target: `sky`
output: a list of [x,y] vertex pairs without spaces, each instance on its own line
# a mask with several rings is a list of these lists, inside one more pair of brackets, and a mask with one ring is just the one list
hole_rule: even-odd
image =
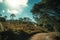
[[37,3],[41,1],[42,0],[0,0],[0,12],[4,17],[6,15],[8,20],[9,18],[10,20],[10,16],[11,14],[15,14],[16,15],[15,19],[22,18],[20,17],[24,18],[22,17],[28,17],[34,21],[32,13],[30,12],[35,3]]

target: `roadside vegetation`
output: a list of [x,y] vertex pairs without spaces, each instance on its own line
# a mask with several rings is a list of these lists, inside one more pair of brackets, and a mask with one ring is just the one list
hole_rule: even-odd
[[[2,14],[0,14],[0,40],[27,40],[33,35],[37,34],[38,33],[47,33],[54,32],[57,37],[57,40],[60,40],[60,0],[42,0],[42,1],[34,5],[32,9],[31,10],[33,17],[35,21],[34,23],[30,18],[27,17],[16,19],[13,18],[17,16],[13,14],[10,15],[10,20],[7,20],[7,16],[2,16]],[[33,36],[33,37],[34,37],[35,36]]]

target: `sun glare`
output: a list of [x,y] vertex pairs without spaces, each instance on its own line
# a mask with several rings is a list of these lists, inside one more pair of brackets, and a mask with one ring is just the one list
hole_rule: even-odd
[[0,0],[0,3],[4,2],[2,1],[4,0]]
[[15,14],[17,14],[19,11],[16,10],[22,10],[25,6],[26,8],[28,0],[5,0],[5,3],[9,9],[13,9],[12,10],[8,12],[12,13],[13,12]]
[[27,2],[29,1],[26,0],[7,0],[5,1],[8,6],[8,7],[15,8],[19,8],[21,6],[27,6]]

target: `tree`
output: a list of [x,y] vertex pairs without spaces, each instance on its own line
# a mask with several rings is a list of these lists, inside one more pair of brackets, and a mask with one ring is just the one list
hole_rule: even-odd
[[0,22],[6,22],[6,19],[4,17],[0,17]]
[[19,18],[19,23],[23,23],[23,18]]
[[19,18],[19,21],[23,21],[23,18]]
[[[60,5],[59,6],[60,1],[58,0],[47,0],[44,2],[42,1],[41,3],[35,4],[31,11],[33,14],[33,16],[36,21],[39,25],[42,24],[43,24],[43,27],[45,27],[45,25],[49,24],[53,26],[56,31],[57,27],[57,25],[59,28],[60,24],[59,27],[58,25],[59,23],[57,21],[57,17],[59,21],[60,19],[59,20],[60,16],[59,12],[58,13],[59,10],[59,8],[58,8]],[[58,11],[57,11],[57,10],[58,10]]]
[[7,16],[5,14],[4,18],[7,19]]
[[7,18],[7,16],[3,16],[6,18]]
[[25,17],[24,16],[23,21],[27,22],[31,22],[31,19],[29,17]]
[[15,14],[11,14],[10,16],[12,21],[13,19],[14,21]]

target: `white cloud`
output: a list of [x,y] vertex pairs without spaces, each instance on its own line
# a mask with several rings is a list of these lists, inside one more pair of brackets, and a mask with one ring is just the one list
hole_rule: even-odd
[[4,2],[2,1],[4,0],[0,0],[0,3]]
[[6,5],[11,8],[17,8],[26,7],[27,5],[28,0],[5,0]]
[[[22,9],[28,6],[27,3],[28,3],[28,0],[5,0],[5,3],[8,6],[9,9],[13,9],[9,11],[12,12],[16,14],[17,13],[18,13],[17,10],[19,10],[19,13]],[[12,10],[14,10],[13,12]],[[15,13],[16,12],[16,13]]]
[[14,14],[18,14],[20,12],[16,10],[12,10],[8,9],[7,12],[7,13]]

